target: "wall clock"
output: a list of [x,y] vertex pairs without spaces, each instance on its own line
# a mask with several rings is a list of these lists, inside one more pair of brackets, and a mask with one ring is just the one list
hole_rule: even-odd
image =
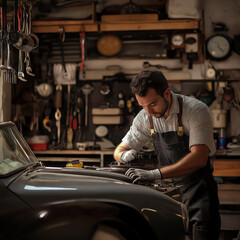
[[230,57],[232,50],[232,40],[229,36],[222,34],[215,34],[206,40],[206,48],[207,56],[212,60],[221,61],[226,59],[229,57]]

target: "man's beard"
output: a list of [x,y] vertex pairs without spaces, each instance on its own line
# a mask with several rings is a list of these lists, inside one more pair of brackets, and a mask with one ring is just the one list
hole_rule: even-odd
[[164,102],[165,104],[164,109],[160,112],[156,112],[152,115],[154,115],[154,117],[158,118],[162,118],[164,116],[168,109],[169,104],[167,100],[164,98]]

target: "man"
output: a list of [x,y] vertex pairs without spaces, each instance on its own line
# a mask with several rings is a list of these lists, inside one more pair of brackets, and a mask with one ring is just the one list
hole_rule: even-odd
[[132,92],[134,93],[139,105],[143,108],[134,119],[131,128],[117,147],[114,152],[114,157],[117,162],[128,163],[134,160],[136,154],[151,138],[153,142],[159,163],[159,169],[150,170],[136,169],[130,169],[125,173],[136,182],[141,181],[153,181],[161,179],[169,179],[180,189],[181,201],[188,206],[190,222],[189,234],[191,239],[218,239],[220,228],[219,202],[217,192],[217,186],[212,175],[212,167],[209,161],[209,157],[215,153],[215,146],[213,138],[213,130],[210,113],[207,105],[196,99],[171,92],[166,79],[160,71],[143,71],[132,80],[131,85]]

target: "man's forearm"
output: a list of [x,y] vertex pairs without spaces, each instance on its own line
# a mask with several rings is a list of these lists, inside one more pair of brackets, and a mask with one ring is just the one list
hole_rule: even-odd
[[113,155],[115,160],[118,162],[121,162],[120,158],[122,153],[124,152],[122,151],[117,147],[115,150]]
[[123,153],[124,152],[130,150],[130,148],[126,145],[124,143],[120,143],[116,148],[113,155],[115,160],[118,162],[122,162],[121,160],[121,156]]
[[165,167],[160,168],[162,174],[162,178],[167,179],[165,178],[169,178],[181,176],[185,176],[190,174],[205,166],[206,166],[208,158],[209,151],[207,147],[203,145],[201,146],[195,146],[192,150],[191,152],[181,159],[176,163]]

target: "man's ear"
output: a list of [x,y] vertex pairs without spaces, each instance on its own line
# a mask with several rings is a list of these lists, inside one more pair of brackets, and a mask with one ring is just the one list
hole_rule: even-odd
[[170,95],[171,97],[171,92],[170,88],[167,88],[164,93],[164,97],[167,99],[169,99]]

